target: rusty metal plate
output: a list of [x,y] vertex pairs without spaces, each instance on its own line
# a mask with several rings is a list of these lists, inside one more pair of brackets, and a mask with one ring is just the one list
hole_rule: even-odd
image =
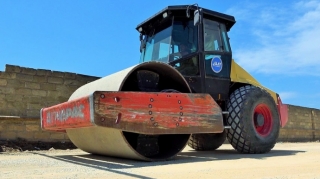
[[173,93],[128,92],[94,92],[94,94],[47,108],[41,109],[41,116],[42,128],[46,130],[52,130],[57,131],[72,128],[77,128],[93,126],[98,126],[118,129],[124,131],[146,134],[180,134],[203,133],[218,133],[224,131],[222,114],[221,109],[209,94]]
[[145,134],[180,134],[203,133],[218,133],[224,131],[222,113],[220,108],[209,94],[174,93],[163,93],[159,92],[155,93],[139,92],[94,92],[94,107],[95,125],[119,129],[124,131],[135,132]]

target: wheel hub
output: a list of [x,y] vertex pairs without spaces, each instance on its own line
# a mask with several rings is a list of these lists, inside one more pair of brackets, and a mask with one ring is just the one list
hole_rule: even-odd
[[255,121],[257,126],[260,127],[262,127],[264,124],[265,120],[263,115],[261,114],[257,114],[255,117]]
[[258,104],[254,110],[253,120],[256,132],[260,135],[265,137],[269,135],[272,130],[272,125],[273,123],[271,111],[269,107],[265,104]]

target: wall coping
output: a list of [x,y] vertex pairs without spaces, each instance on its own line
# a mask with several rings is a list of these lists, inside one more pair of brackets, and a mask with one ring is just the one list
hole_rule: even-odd
[[39,120],[40,122],[40,118],[38,117],[28,117],[14,116],[10,116],[0,115],[0,120],[30,120],[34,121],[35,120]]
[[307,109],[315,111],[320,111],[320,109],[307,107],[299,106],[297,105],[287,104],[289,107],[290,109],[290,107],[301,108]]

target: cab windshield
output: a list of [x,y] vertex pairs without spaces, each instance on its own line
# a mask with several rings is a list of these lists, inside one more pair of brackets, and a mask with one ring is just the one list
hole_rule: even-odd
[[197,51],[198,47],[198,35],[197,26],[193,26],[193,20],[183,18],[185,19],[174,18],[173,24],[170,20],[154,28],[149,34],[145,36],[146,42],[145,48],[142,50],[141,54],[140,63],[144,62],[153,61],[160,61],[166,63],[176,60],[180,59],[189,54]]

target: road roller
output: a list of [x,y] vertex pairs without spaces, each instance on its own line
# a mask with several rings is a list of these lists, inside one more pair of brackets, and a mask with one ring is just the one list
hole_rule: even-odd
[[136,28],[139,34],[141,59],[138,64],[118,72],[84,85],[77,89],[66,102],[50,107],[42,108],[40,112],[42,129],[49,131],[66,132],[71,141],[79,148],[89,153],[101,155],[148,161],[167,160],[172,159],[187,145],[198,151],[216,150],[227,140],[237,152],[248,154],[267,153],[274,147],[277,140],[280,128],[284,126],[288,119],[288,110],[287,105],[282,103],[278,94],[262,85],[232,59],[232,51],[229,40],[228,33],[236,21],[233,16],[200,7],[195,5],[186,5],[168,6],[140,24]]

